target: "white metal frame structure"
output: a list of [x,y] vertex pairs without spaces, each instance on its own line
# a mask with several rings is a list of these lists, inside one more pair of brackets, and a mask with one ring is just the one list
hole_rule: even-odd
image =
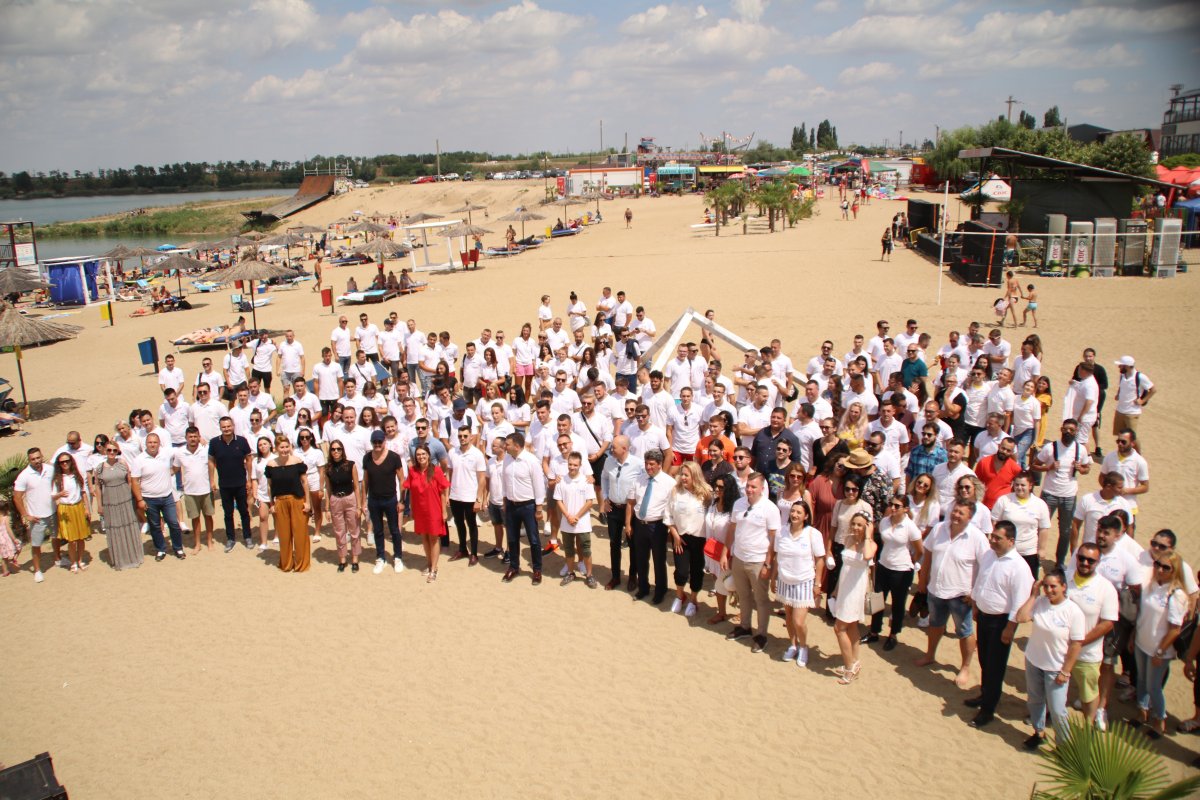
[[754,344],[709,319],[689,306],[674,323],[666,329],[641,357],[642,362],[653,359],[652,369],[661,370],[673,356],[679,344],[684,338],[690,324],[694,323],[706,332],[738,348],[739,355],[749,349],[759,349]]

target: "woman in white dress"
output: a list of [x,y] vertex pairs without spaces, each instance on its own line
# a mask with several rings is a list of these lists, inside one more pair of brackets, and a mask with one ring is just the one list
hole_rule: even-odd
[[740,496],[740,491],[734,475],[726,473],[718,476],[713,480],[711,500],[705,512],[704,523],[704,531],[706,542],[705,563],[707,571],[715,576],[715,591],[718,612],[707,620],[708,624],[714,625],[727,620],[726,606],[729,590],[726,585],[728,570],[722,569],[720,553],[714,558],[710,553],[710,549],[716,546],[708,540],[715,540],[723,549],[733,505]]
[[253,492],[253,498],[258,507],[259,525],[259,540],[258,551],[265,551],[268,546],[268,531],[270,523],[270,493],[265,471],[268,464],[273,458],[274,452],[274,444],[272,439],[262,435],[256,441],[256,454],[252,462]]
[[787,530],[777,535],[774,540],[775,553],[773,574],[777,597],[784,606],[786,627],[791,642],[783,656],[784,661],[794,660],[799,668],[806,668],[808,660],[807,633],[806,621],[808,610],[816,605],[815,586],[820,572],[824,569],[824,538],[820,531],[810,525],[811,509],[807,501],[803,499],[794,502],[789,509],[789,525]]
[[835,618],[835,631],[844,664],[833,671],[839,676],[839,684],[846,685],[855,680],[860,672],[858,623],[863,615],[869,575],[869,565],[875,555],[877,547],[870,535],[871,521],[867,514],[856,512],[849,522],[849,533],[842,551],[842,565],[836,589]]
[[309,490],[313,526],[312,543],[319,543],[322,512],[322,499],[320,468],[326,463],[325,455],[317,444],[315,435],[309,428],[297,428],[298,447],[294,452],[306,465],[306,479]]

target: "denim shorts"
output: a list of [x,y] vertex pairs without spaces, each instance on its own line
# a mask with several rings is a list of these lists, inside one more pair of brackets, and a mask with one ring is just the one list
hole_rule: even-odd
[[503,507],[497,504],[489,503],[488,506],[488,515],[491,522],[495,525],[502,525],[504,521],[503,516]]
[[57,515],[52,515],[48,517],[37,519],[30,525],[30,538],[32,547],[40,547],[49,539],[57,538]]
[[955,635],[960,638],[968,638],[974,634],[972,610],[969,604],[961,597],[944,599],[928,594],[929,628],[942,628],[946,626],[949,617],[953,615]]

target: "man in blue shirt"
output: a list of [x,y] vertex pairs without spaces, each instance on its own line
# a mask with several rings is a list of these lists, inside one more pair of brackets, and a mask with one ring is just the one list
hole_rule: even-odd
[[233,514],[235,505],[239,513],[245,548],[253,549],[250,530],[250,521],[247,500],[247,487],[251,473],[252,451],[246,439],[235,434],[233,420],[227,415],[219,420],[221,435],[210,440],[208,444],[209,461],[216,471],[224,519],[227,542],[224,549],[227,554],[234,548],[236,541],[234,533]]
[[903,383],[906,389],[911,387],[914,381],[919,378],[923,380],[928,377],[928,368],[925,362],[919,359],[919,348],[915,340],[907,345],[905,360],[901,363],[901,375]]

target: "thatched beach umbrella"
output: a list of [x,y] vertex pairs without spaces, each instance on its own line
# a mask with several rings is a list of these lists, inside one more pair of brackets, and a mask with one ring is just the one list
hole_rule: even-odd
[[407,242],[403,242],[384,237],[378,237],[373,240],[357,246],[353,249],[354,252],[373,256],[377,258],[379,265],[383,264],[387,257],[395,257],[408,254],[413,248]]
[[166,275],[172,270],[176,270],[178,290],[182,296],[181,274],[186,270],[202,270],[208,267],[209,263],[178,253],[166,258],[154,265],[156,269],[162,269]]
[[358,232],[378,234],[387,233],[391,230],[388,226],[368,221],[362,221],[346,229],[350,232]]
[[215,283],[226,284],[238,281],[246,282],[250,288],[249,297],[254,328],[257,330],[256,310],[254,292],[255,282],[269,280],[281,277],[293,277],[297,275],[296,271],[289,267],[267,263],[250,258],[224,270],[217,271],[208,278]]
[[[6,304],[0,306],[0,347],[23,348],[52,343],[75,337],[81,328],[77,326],[44,321],[36,316],[26,316]],[[17,364],[23,404],[27,415],[28,405],[22,366],[22,354],[17,351]]]
[[491,234],[493,231],[484,227],[471,224],[460,224],[444,231],[442,235],[452,238]]
[[478,210],[486,210],[487,206],[474,204],[468,201],[462,206],[456,209],[452,209],[450,213],[460,214],[461,213],[467,213],[468,217],[468,223],[472,223],[471,212]]
[[444,219],[446,214],[432,214],[424,212],[415,212],[406,216],[403,220],[405,224],[412,225],[427,221]]
[[525,239],[525,234],[524,223],[528,221],[545,220],[545,216],[521,207],[516,211],[504,216],[497,218],[501,221],[519,221],[522,225],[521,239]]
[[258,239],[252,238],[238,234],[234,235],[225,239],[215,242],[214,246],[222,248],[234,249],[235,250],[241,247],[258,245]]
[[324,233],[326,229],[321,227],[306,224],[295,227],[288,228],[288,232],[304,235],[313,234],[319,234]]
[[101,255],[102,259],[118,261],[131,257],[131,250],[123,244],[119,244],[107,252]]
[[11,267],[0,271],[0,297],[15,293],[19,294],[24,292],[47,288],[50,284],[28,272],[24,268]]

